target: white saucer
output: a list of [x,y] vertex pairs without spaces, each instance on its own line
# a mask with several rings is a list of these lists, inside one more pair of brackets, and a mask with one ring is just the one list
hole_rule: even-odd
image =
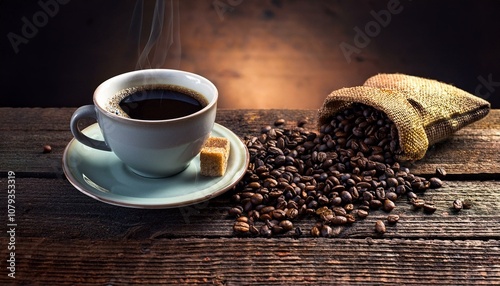
[[[225,175],[221,177],[207,177],[199,175],[200,163],[199,155],[194,159],[186,170],[172,177],[155,179],[142,177],[132,172],[111,152],[97,150],[86,146],[74,139],[69,142],[63,154],[63,170],[68,180],[81,192],[97,200],[114,205],[137,208],[170,208],[186,206],[208,200],[225,192],[234,186],[245,174],[249,160],[248,150],[241,140],[233,132],[219,124],[215,124],[211,136],[228,138],[230,142],[230,154],[227,169]],[[83,130],[83,133],[92,138],[102,140],[102,134],[97,122]]]

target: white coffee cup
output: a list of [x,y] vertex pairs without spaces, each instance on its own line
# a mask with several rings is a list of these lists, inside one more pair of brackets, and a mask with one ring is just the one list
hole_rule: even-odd
[[[153,69],[149,70],[140,70],[126,73],[110,78],[97,87],[93,96],[94,105],[82,106],[75,111],[70,122],[71,131],[76,139],[83,144],[96,149],[106,151],[112,151],[128,167],[134,172],[144,177],[165,177],[174,175],[184,170],[201,150],[203,144],[210,135],[215,122],[218,93],[217,88],[207,79],[199,75],[183,71],[164,69]],[[142,120],[129,118],[115,114],[109,109],[109,103],[117,93],[125,89],[153,85],[174,85],[189,89],[202,95],[209,103],[199,111],[185,116],[172,119],[160,120]],[[99,125],[105,141],[97,140],[90,138],[81,132],[78,127],[78,122],[85,118],[95,118]]]

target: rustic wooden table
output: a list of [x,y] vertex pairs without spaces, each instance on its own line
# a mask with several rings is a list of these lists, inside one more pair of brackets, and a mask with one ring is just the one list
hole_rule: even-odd
[[[437,210],[433,215],[415,211],[401,198],[393,212],[401,216],[400,222],[388,228],[382,237],[373,232],[374,222],[387,216],[383,211],[372,212],[366,219],[346,228],[336,238],[314,238],[307,232],[298,239],[291,233],[270,238],[242,237],[234,234],[232,228],[234,220],[226,216],[231,191],[204,204],[174,209],[135,209],[113,206],[95,200],[81,193],[70,184],[62,172],[61,159],[65,147],[72,138],[69,128],[69,119],[75,108],[38,108],[28,109],[0,108],[0,174],[2,234],[0,240],[0,284],[53,285],[61,284],[76,285],[170,284],[261,285],[273,284],[290,285],[308,284],[367,285],[437,285],[500,285],[500,135],[500,110],[492,110],[488,117],[459,131],[450,139],[431,148],[425,159],[411,166],[412,172],[425,176],[432,175],[437,167],[444,167],[448,173],[443,189],[426,191],[422,198],[436,203]],[[307,118],[309,128],[314,129],[316,110],[219,110],[217,121],[241,137],[259,133],[261,127],[283,117],[291,127],[300,119]],[[469,199],[474,203],[471,209],[455,212],[450,209],[452,201],[458,198]],[[8,193],[11,183],[15,183],[15,212],[8,209]],[[314,220],[302,219],[296,225],[308,230],[314,224]],[[11,262],[11,252],[15,254],[15,278],[9,277]],[[15,227],[9,226],[9,212],[15,215]],[[42,153],[45,144],[51,145],[52,153]],[[15,174],[15,182],[7,180],[9,171]]]

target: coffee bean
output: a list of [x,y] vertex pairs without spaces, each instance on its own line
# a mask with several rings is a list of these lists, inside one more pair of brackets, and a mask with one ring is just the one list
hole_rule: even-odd
[[426,202],[422,199],[416,199],[412,201],[413,206],[416,208],[420,208],[424,207],[425,203]]
[[398,197],[406,194],[411,203],[417,208],[423,208],[426,202],[418,199],[414,192],[422,192],[430,188],[438,187],[441,182],[433,178],[429,180],[413,175],[407,167],[400,166],[395,157],[401,153],[397,128],[391,120],[382,112],[361,104],[355,104],[333,116],[319,128],[319,133],[307,131],[300,127],[306,124],[305,120],[297,122],[298,127],[284,129],[287,120],[281,118],[276,120],[273,125],[263,126],[259,135],[245,137],[244,140],[250,155],[250,160],[246,174],[236,187],[236,192],[231,198],[231,202],[237,205],[229,209],[228,214],[237,218],[238,230],[243,233],[258,233],[262,236],[284,233],[293,229],[294,221],[302,218],[313,217],[320,223],[311,229],[311,236],[321,236],[323,231],[329,236],[340,232],[344,224],[354,223],[358,219],[366,218],[371,210],[382,208],[388,212],[395,208]]
[[430,188],[436,189],[442,187],[442,181],[438,178],[434,177],[429,180],[430,184]]
[[235,203],[239,203],[241,200],[241,198],[239,194],[235,194],[231,196],[231,201]]
[[261,133],[266,133],[268,132],[273,128],[269,125],[265,126],[261,128]]
[[377,209],[381,208],[383,204],[380,200],[376,199],[374,199],[370,201],[370,208],[373,209]]
[[342,191],[340,195],[343,203],[346,204],[351,203],[352,201],[352,195],[347,191]]
[[436,168],[436,176],[442,179],[447,175],[447,174],[444,168],[438,167],[440,168]]
[[398,185],[395,190],[396,194],[398,195],[402,195],[406,193],[406,187],[403,185]]
[[331,237],[333,235],[333,231],[331,227],[327,225],[323,225],[321,229],[321,236],[324,237]]
[[368,204],[365,202],[363,202],[363,204],[358,206],[358,209],[368,211],[366,212],[370,211],[369,204]]
[[254,193],[256,194],[252,195],[250,199],[252,204],[254,205],[258,205],[262,203],[263,199],[263,196],[259,193]]
[[357,213],[358,217],[362,218],[366,218],[368,215],[369,214],[368,211],[360,209],[358,209]]
[[299,119],[297,122],[297,127],[302,127],[308,123],[307,119],[303,118],[304,119]]
[[343,205],[345,206],[343,207],[346,211],[347,212],[352,212],[350,211],[354,210],[354,205],[350,203],[350,204]]
[[256,210],[252,210],[248,212],[247,213],[248,216],[251,220],[256,221],[260,219],[260,213]]
[[351,224],[356,222],[356,219],[354,215],[352,214],[348,214],[344,217],[346,218],[346,222],[347,224]]
[[398,197],[397,193],[395,192],[387,192],[386,195],[386,199],[388,199],[394,202],[396,202],[396,201]]
[[249,221],[248,217],[244,216],[240,216],[242,217],[239,217],[235,220],[238,222],[243,222],[248,223]]
[[370,202],[374,198],[373,194],[372,194],[369,192],[364,192],[363,195],[363,199],[368,202]]
[[262,225],[259,230],[259,234],[262,236],[266,237],[270,237],[272,234],[271,230],[268,225]]
[[289,231],[293,229],[293,223],[289,220],[284,220],[279,223],[279,226],[283,228],[283,231]]
[[463,209],[463,204],[462,200],[458,199],[454,200],[452,205],[454,210],[457,211],[459,211]]
[[313,228],[312,226],[310,233],[312,234],[310,235],[314,237],[318,237],[322,234],[321,233],[320,229],[316,226],[315,226]]
[[230,216],[240,216],[242,214],[243,210],[244,209],[240,206],[236,206],[236,207],[231,208],[228,212]]
[[284,231],[283,227],[282,227],[278,225],[273,225],[271,229],[272,234],[280,234],[284,232]]
[[335,198],[331,199],[331,204],[334,206],[340,206],[342,203],[342,199],[339,197],[333,197]]
[[391,212],[395,207],[395,203],[392,201],[388,199],[387,198],[384,202],[383,207],[384,210],[388,212]]
[[276,126],[280,126],[285,124],[287,122],[283,119],[279,119],[275,121],[274,124]]
[[375,191],[376,197],[380,200],[384,200],[386,198],[385,193],[385,191],[383,187],[378,187]]
[[261,214],[259,218],[261,221],[265,221],[270,220],[273,218],[271,214],[269,213],[264,213],[266,214]]
[[283,220],[286,216],[286,212],[284,210],[278,209],[276,211],[275,209],[272,213],[273,218],[279,220]]
[[390,224],[394,224],[398,222],[400,218],[399,215],[393,214],[391,214],[387,216],[387,220]]
[[[388,178],[386,182],[387,182],[387,187],[397,187],[398,185],[398,180],[395,178]],[[387,169],[390,170],[392,169]]]
[[345,216],[347,214],[346,210],[342,207],[333,207],[332,210],[335,215],[340,216]]
[[253,209],[253,205],[249,198],[244,200],[243,209],[244,212],[248,212],[252,210]]
[[238,221],[234,224],[233,228],[235,232],[240,233],[248,233],[250,229],[250,225],[246,222]]
[[435,212],[437,208],[432,204],[428,203],[425,203],[423,206],[423,208],[424,212],[429,213],[433,213]]
[[52,147],[49,145],[44,145],[43,148],[43,153],[50,153],[52,151]]
[[254,225],[250,225],[249,232],[254,235],[260,234],[259,233],[259,229]]
[[274,206],[265,206],[267,207],[263,207],[260,212],[262,213],[260,214],[265,214],[273,212],[275,210]]
[[297,208],[290,208],[286,213],[286,217],[292,220],[296,218],[298,216],[299,212]]
[[383,221],[381,220],[377,220],[375,224],[375,231],[380,234],[382,234],[386,232],[386,227]]
[[348,221],[346,216],[338,215],[331,218],[330,221],[333,225],[343,225],[347,223]]
[[252,182],[247,185],[247,187],[254,189],[258,189],[261,188],[261,187],[260,183],[255,181],[256,182]]
[[411,192],[407,193],[407,195],[408,199],[413,200],[411,199],[416,199],[418,198],[416,194],[414,192]]
[[463,209],[469,209],[471,208],[473,204],[472,202],[468,200],[464,200],[463,203]]

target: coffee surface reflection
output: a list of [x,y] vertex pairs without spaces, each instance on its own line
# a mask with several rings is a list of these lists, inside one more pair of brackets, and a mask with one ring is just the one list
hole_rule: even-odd
[[123,113],[132,119],[147,120],[165,120],[183,117],[197,112],[204,108],[207,104],[207,100],[200,94],[194,91],[184,88],[172,85],[157,85],[138,88],[130,88],[120,91],[115,98],[114,106],[118,105]]

